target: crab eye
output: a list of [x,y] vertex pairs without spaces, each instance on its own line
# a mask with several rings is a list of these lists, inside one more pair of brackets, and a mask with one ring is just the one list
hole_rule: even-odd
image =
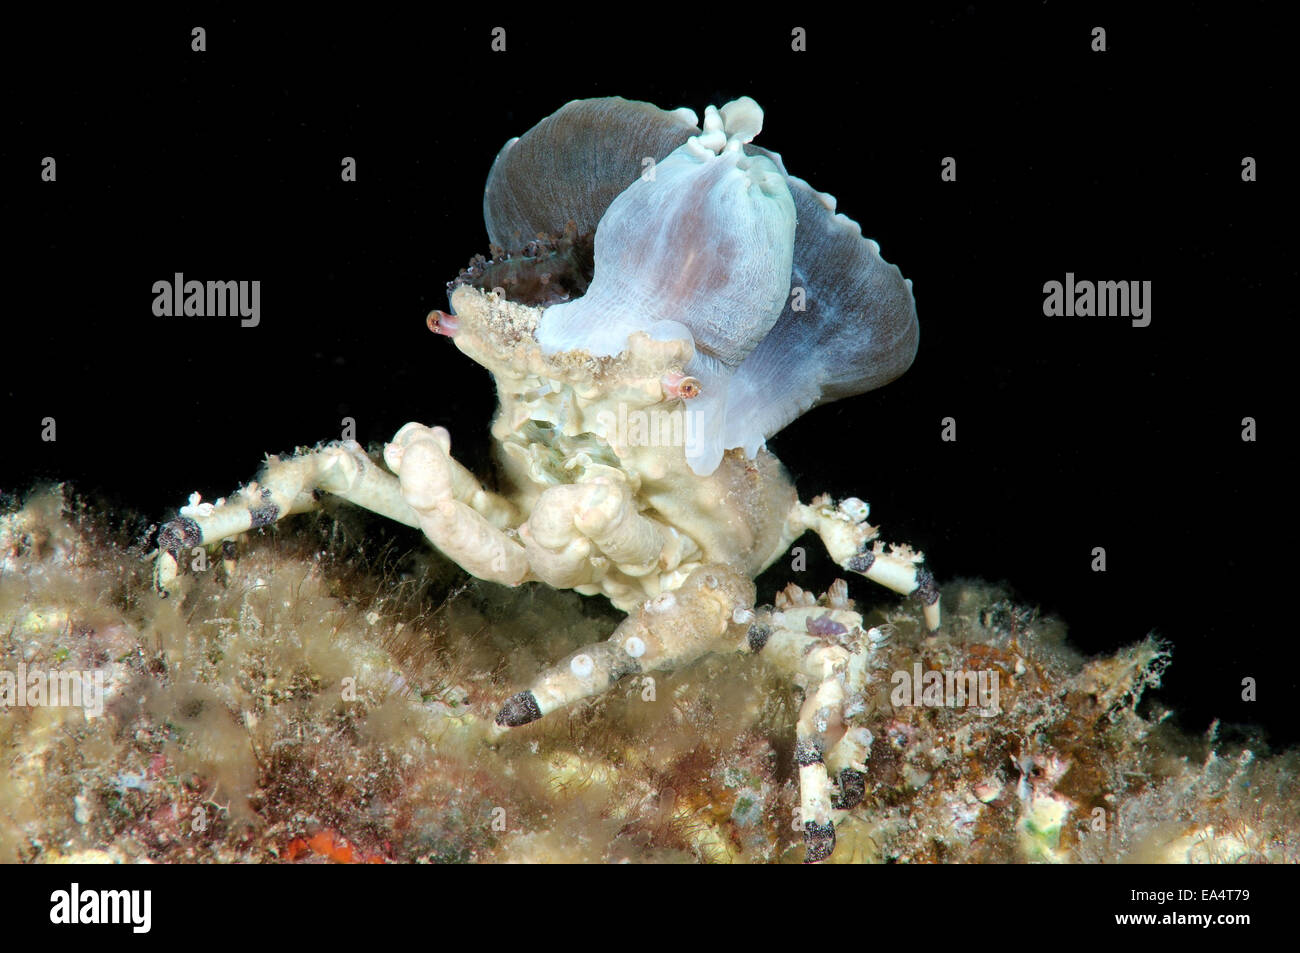
[[428,316],[426,322],[429,330],[437,334],[452,337],[459,331],[459,320],[455,315],[435,309]]
[[698,397],[702,392],[702,385],[698,378],[686,376],[679,372],[672,372],[664,376],[661,381],[661,385],[666,396],[671,399],[683,399],[688,400]]

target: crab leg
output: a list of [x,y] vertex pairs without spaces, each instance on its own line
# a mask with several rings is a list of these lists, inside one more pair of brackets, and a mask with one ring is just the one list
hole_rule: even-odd
[[[795,760],[800,780],[800,815],[804,824],[805,859],[809,864],[823,861],[833,853],[836,838],[833,809],[846,810],[860,802],[865,788],[862,775],[870,742],[859,730],[846,726],[845,710],[850,698],[861,692],[866,683],[865,654],[852,651],[835,639],[856,637],[861,631],[860,616],[848,609],[829,609],[815,606],[784,611],[764,609],[748,631],[741,649],[762,657],[791,675],[802,677],[809,687],[796,724]],[[838,771],[840,781],[838,797],[834,793],[828,768]]]
[[495,719],[500,728],[520,727],[580,699],[604,692],[626,674],[676,668],[728,645],[752,616],[754,586],[748,579],[719,564],[696,568],[679,589],[650,599],[617,627],[608,640],[581,648],[539,675],[531,688],[510,697]]
[[924,556],[904,545],[887,546],[877,539],[878,529],[866,523],[868,508],[863,501],[853,498],[844,499],[838,506],[832,505],[829,497],[819,497],[810,504],[796,503],[791,515],[794,532],[810,529],[817,533],[834,561],[845,569],[859,574],[900,594],[914,596],[921,604],[926,626],[933,632],[942,624],[938,587],[933,575],[923,564]]
[[483,579],[515,586],[530,578],[525,547],[505,533],[499,524],[514,513],[510,503],[483,490],[466,470],[450,457],[450,436],[444,428],[429,428],[417,423],[407,423],[384,450],[385,463],[398,475],[401,497],[416,515],[417,523],[431,542],[469,573]]
[[328,492],[388,518],[414,527],[419,525],[416,513],[403,501],[397,479],[376,466],[355,441],[346,441],[284,459],[270,456],[258,480],[241,489],[236,495],[213,504],[199,502],[196,494],[176,519],[164,524],[159,533],[155,575],[155,586],[164,593],[172,588],[178,575],[180,559],[196,546],[212,544],[274,522],[286,516],[317,508],[314,491]]
[[831,813],[831,796],[829,778],[824,758],[831,714],[837,719],[844,703],[842,689],[833,678],[825,678],[806,698],[801,708],[796,728],[795,760],[799,770],[801,817],[805,826],[805,858],[807,863],[815,863],[830,857],[835,845],[835,828]]
[[[195,495],[189,505],[181,508],[179,516],[161,527],[154,572],[156,588],[165,593],[174,587],[181,559],[195,547],[210,545],[275,522],[287,516],[317,508],[316,492],[327,492],[377,514],[412,527],[423,528],[422,515],[407,502],[401,480],[376,465],[355,441],[342,441],[284,459],[270,456],[258,479],[229,498],[202,504]],[[455,501],[462,504],[495,531],[515,519],[515,507],[503,498],[485,491],[465,468],[447,454],[451,441],[444,428],[423,428],[409,423],[394,440],[416,428],[425,432],[441,449],[445,464],[438,469]]]

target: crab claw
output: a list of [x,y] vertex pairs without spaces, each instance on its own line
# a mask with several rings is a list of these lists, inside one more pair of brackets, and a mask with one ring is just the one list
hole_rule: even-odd
[[459,330],[459,320],[455,315],[435,309],[428,316],[426,322],[429,329],[435,333],[453,338]]

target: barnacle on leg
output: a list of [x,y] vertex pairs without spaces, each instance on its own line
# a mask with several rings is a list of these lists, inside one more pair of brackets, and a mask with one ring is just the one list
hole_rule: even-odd
[[618,626],[608,640],[583,647],[539,675],[530,688],[510,698],[495,719],[501,728],[519,727],[578,700],[604,692],[626,674],[677,668],[727,646],[745,630],[754,600],[753,582],[725,566],[714,564],[695,569],[679,589],[649,599]]
[[283,459],[271,456],[257,479],[229,498],[203,504],[196,493],[188,506],[182,507],[177,518],[161,526],[154,572],[156,588],[164,594],[174,587],[179,571],[179,561],[194,547],[217,543],[258,527],[269,525],[288,515],[309,511],[317,507],[315,492],[327,492],[393,520],[414,527],[419,525],[417,514],[404,502],[397,479],[376,466],[355,441],[345,441]]

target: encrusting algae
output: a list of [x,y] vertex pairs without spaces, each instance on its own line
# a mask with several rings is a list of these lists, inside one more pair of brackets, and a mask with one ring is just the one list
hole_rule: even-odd
[[[411,533],[374,555],[346,540],[354,513],[302,518],[252,536],[236,558],[187,573],[176,597],[159,598],[141,552],[60,488],[39,492],[0,518],[0,860],[41,862],[796,862],[804,858],[794,737],[802,691],[760,657],[714,654],[679,670],[624,678],[613,692],[506,733],[492,721],[504,697],[556,658],[609,634],[619,617],[603,602],[536,584],[515,589],[469,580]],[[861,803],[837,812],[838,845],[829,862],[1281,862],[1300,857],[1295,754],[1265,757],[1218,737],[1184,737],[1141,700],[1170,659],[1166,647],[1149,638],[1110,657],[1084,660],[1067,645],[1062,624],[1016,605],[986,583],[955,582],[943,588],[948,617],[940,633],[927,634],[918,605],[886,597],[863,619],[871,642],[868,688],[853,721],[868,747]],[[790,585],[776,597],[777,610],[810,606],[814,596]],[[74,680],[83,689],[79,705],[62,705]],[[953,678],[980,672],[954,700]],[[841,586],[817,604],[844,599]]]

